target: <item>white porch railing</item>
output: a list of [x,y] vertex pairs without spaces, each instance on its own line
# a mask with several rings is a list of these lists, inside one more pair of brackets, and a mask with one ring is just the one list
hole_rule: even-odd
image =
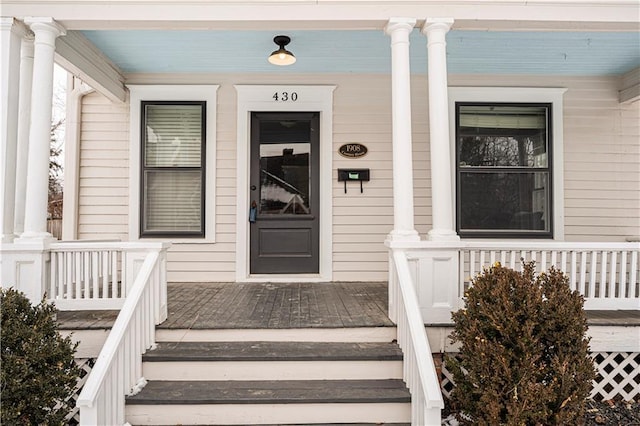
[[470,280],[483,270],[496,262],[513,269],[522,270],[522,258],[526,262],[535,261],[537,272],[548,270],[552,266],[568,275],[570,288],[577,291],[585,297],[585,310],[607,310],[640,309],[639,263],[640,243],[547,243],[543,242],[521,243],[498,242],[494,243],[480,242],[466,242],[460,253],[460,295],[464,294],[465,288],[470,284]]
[[54,243],[50,246],[49,283],[47,290],[47,298],[61,310],[83,310],[120,309],[147,254],[152,251],[160,252],[164,260],[164,251],[168,248],[168,244],[160,242],[111,242],[73,241]]
[[146,384],[142,374],[142,354],[155,345],[155,326],[167,318],[165,263],[164,251],[154,251],[146,254],[135,280],[127,292],[127,297],[89,377],[77,401],[77,405],[80,409],[80,425],[122,425],[125,421],[125,395],[134,393]]
[[403,353],[403,378],[411,393],[411,425],[441,425],[441,411],[444,407],[440,386],[420,309],[406,253],[401,250],[392,250],[389,286],[390,308],[389,316],[397,325],[397,339]]
[[640,310],[640,243],[589,243],[573,242],[461,241],[441,242],[421,241],[405,243],[389,243],[389,248],[405,250],[411,275],[415,282],[419,305],[424,319],[429,324],[447,324],[451,322],[451,314],[463,305],[463,296],[473,277],[496,262],[515,269],[522,268],[521,258],[526,262],[534,260],[538,271],[546,270],[553,266],[568,275],[570,287],[585,296],[585,310]]

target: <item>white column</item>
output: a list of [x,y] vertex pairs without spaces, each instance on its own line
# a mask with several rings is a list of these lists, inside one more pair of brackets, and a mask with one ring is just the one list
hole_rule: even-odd
[[14,214],[16,171],[17,136],[18,128],[18,114],[20,67],[20,57],[21,39],[26,33],[25,27],[12,17],[2,17],[0,22],[1,40],[1,56],[0,95],[1,101],[0,144],[0,235],[0,242],[11,242],[14,237]]
[[416,241],[420,239],[414,225],[412,146],[411,121],[410,72],[409,37],[416,23],[416,19],[406,18],[391,18],[385,28],[385,32],[391,36],[392,70],[392,133],[394,227],[387,239],[394,241]]
[[453,204],[452,168],[449,132],[447,70],[446,59],[446,34],[453,23],[453,19],[445,18],[443,19],[427,19],[421,32],[427,36],[428,62],[429,114],[430,144],[432,198],[432,228],[428,234],[430,240],[440,241],[447,240],[459,240],[454,227]]
[[51,18],[28,18],[24,20],[29,25],[35,36],[34,47],[33,77],[31,107],[31,122],[29,130],[29,138],[26,204],[24,231],[19,240],[38,239],[50,239],[51,235],[46,230],[48,191],[48,180],[50,141],[50,131],[52,111],[53,78],[55,43],[57,37],[65,34],[65,30]]
[[[16,194],[26,194],[26,185],[28,162],[29,133],[33,69],[34,45],[34,38],[32,34],[28,34],[22,40],[20,70],[19,102],[18,129],[17,133],[18,145],[16,168]],[[15,210],[14,231],[16,235],[20,235],[24,231],[25,197],[21,195],[15,199]]]

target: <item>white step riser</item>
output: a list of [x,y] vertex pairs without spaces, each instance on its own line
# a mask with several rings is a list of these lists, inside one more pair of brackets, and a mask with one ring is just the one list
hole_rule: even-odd
[[410,403],[382,403],[360,404],[356,403],[342,404],[326,403],[328,404],[241,404],[181,405],[127,405],[126,410],[126,420],[133,425],[201,425],[206,424],[215,425],[306,424],[329,423],[410,423],[411,409]]
[[363,327],[359,328],[325,329],[317,328],[295,329],[216,329],[212,330],[184,329],[175,330],[161,329],[156,329],[156,342],[225,342],[229,341],[242,342],[252,341],[283,342],[389,342],[397,338],[396,327]]
[[336,380],[359,379],[402,379],[402,361],[216,361],[181,362],[144,362],[143,367],[143,375],[148,380]]

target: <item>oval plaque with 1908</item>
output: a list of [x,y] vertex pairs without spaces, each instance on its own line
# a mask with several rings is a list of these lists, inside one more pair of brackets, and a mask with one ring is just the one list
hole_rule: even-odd
[[351,143],[349,144],[345,144],[339,147],[339,154],[345,157],[350,158],[358,158],[363,156],[367,154],[368,150],[366,146],[362,144],[358,143]]

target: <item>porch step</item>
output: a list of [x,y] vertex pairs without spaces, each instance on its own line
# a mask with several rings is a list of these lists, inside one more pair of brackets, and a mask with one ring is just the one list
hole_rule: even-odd
[[138,395],[127,398],[126,418],[129,423],[142,425],[177,424],[249,425],[342,424],[389,424],[409,422],[411,413],[410,395],[402,379],[402,353],[395,341],[381,342],[233,341],[224,342],[214,341],[160,342],[156,348],[143,356],[143,375],[149,382]]
[[403,381],[396,379],[382,380],[307,380],[253,381],[150,381],[140,394],[127,398],[126,417],[131,424],[222,424],[235,425],[353,423],[361,422],[370,423],[410,422],[410,395]]
[[256,341],[258,342],[163,342],[158,344],[156,348],[143,356],[143,361],[228,361],[232,360],[257,361],[284,361],[351,360],[402,360],[402,352],[396,343],[391,342],[270,342]]
[[143,376],[149,380],[310,380],[367,379],[397,379],[402,377],[402,353],[397,344],[389,342],[368,342],[362,343],[328,342],[163,342],[143,356]]
[[271,329],[247,328],[226,328],[210,329],[180,328],[172,329],[156,328],[156,342],[247,342],[260,341],[283,342],[389,342],[396,338],[397,330],[395,326],[375,326],[373,327],[354,327],[332,328],[317,327],[307,328],[287,328]]

